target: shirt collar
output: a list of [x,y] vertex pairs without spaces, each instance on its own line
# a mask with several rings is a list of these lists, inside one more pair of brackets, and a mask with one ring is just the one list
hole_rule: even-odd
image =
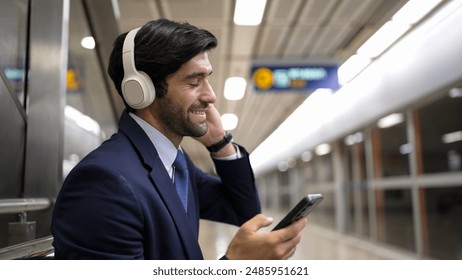
[[169,139],[159,131],[151,125],[144,120],[133,113],[128,114],[134,119],[147,135],[153,144],[156,149],[159,156],[165,168],[172,178],[173,170],[172,166],[177,154],[177,149]]

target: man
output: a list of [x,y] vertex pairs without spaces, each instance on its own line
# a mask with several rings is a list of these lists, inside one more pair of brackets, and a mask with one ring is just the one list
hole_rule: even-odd
[[[56,259],[203,259],[198,242],[199,218],[223,222],[241,226],[223,258],[236,259],[285,259],[292,255],[300,239],[300,232],[307,222],[303,220],[285,229],[268,233],[256,233],[259,229],[272,223],[271,219],[259,214],[261,210],[247,151],[238,145],[231,142],[231,136],[224,131],[220,119],[220,115],[213,104],[217,100],[207,78],[212,74],[212,67],[208,59],[208,51],[217,46],[217,38],[207,31],[190,25],[163,19],[149,22],[141,28],[122,35],[116,39],[110,59],[108,71],[127,108],[119,120],[119,131],[79,163],[67,177],[58,196],[54,209],[52,227]],[[210,150],[219,177],[208,175],[197,168],[181,148],[180,144],[184,136],[192,136]],[[178,161],[186,162],[186,166],[176,165]]]

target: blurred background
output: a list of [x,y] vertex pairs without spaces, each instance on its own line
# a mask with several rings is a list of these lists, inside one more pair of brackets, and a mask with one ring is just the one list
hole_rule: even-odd
[[[462,1],[457,0],[153,0],[1,0],[0,5],[0,128],[0,258],[12,258],[11,251],[19,252],[18,243],[52,252],[49,229],[53,202],[64,178],[77,162],[115,132],[123,104],[106,72],[113,41],[119,35],[159,17],[188,23],[209,30],[218,37],[219,45],[209,56],[214,69],[211,79],[224,126],[234,135],[234,141],[249,149],[265,214],[280,218],[307,193],[322,193],[326,198],[309,217],[309,226],[294,258],[301,259],[462,259],[462,129],[462,56],[462,30],[458,28],[462,15]],[[223,253],[236,228],[203,221],[200,239],[206,258],[215,259]],[[213,165],[206,149],[191,139],[184,139],[183,147],[202,170],[213,172]]]

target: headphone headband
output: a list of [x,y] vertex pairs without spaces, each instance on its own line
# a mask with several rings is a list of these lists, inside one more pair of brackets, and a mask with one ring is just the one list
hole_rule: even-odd
[[[135,48],[134,40],[137,33],[141,28],[141,27],[129,31],[124,41],[122,53],[123,53],[123,57],[128,59],[127,64],[124,58],[123,65],[124,63],[124,69],[128,67],[133,66],[133,68],[136,72],[134,57],[134,46]],[[125,54],[130,54],[126,56]]]

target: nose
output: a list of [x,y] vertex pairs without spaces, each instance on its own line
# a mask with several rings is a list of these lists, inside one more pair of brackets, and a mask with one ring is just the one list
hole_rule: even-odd
[[216,94],[215,94],[213,89],[208,80],[209,79],[206,79],[204,85],[203,83],[203,88],[201,94],[201,101],[209,103],[213,103],[212,104],[216,102]]

